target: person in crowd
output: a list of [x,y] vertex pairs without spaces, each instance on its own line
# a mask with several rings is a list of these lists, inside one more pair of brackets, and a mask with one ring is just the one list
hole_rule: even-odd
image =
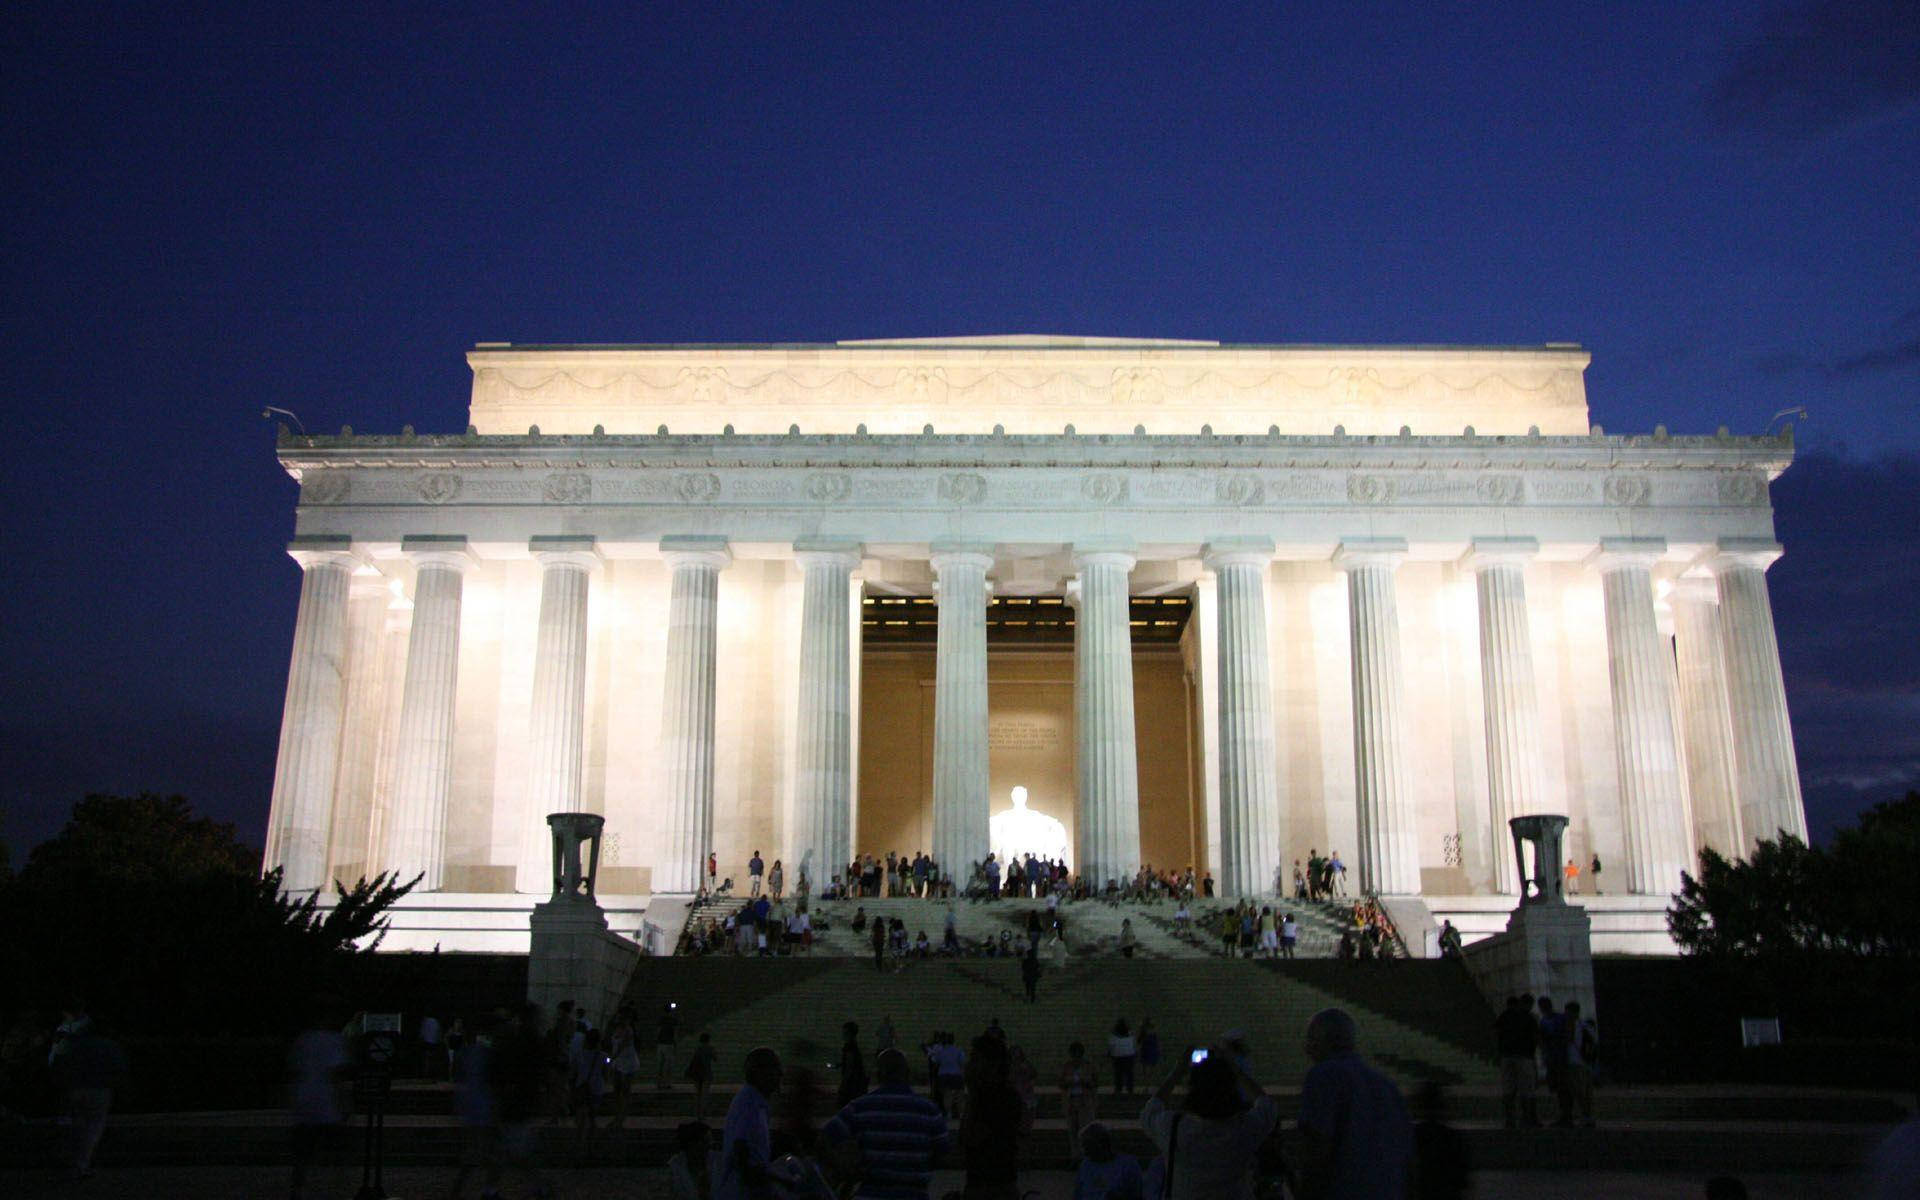
[[1525,997],[1510,995],[1503,1010],[1494,1020],[1494,1036],[1499,1065],[1503,1118],[1506,1129],[1515,1129],[1524,1124],[1530,1127],[1539,1125],[1535,1095],[1538,1026]]
[[858,1042],[859,1027],[857,1023],[849,1021],[843,1024],[843,1040],[840,1056],[840,1080],[836,1097],[838,1106],[843,1107],[868,1090],[868,1078],[863,1055]]
[[1117,1020],[1111,1031],[1108,1041],[1109,1058],[1112,1066],[1114,1095],[1131,1094],[1134,1089],[1134,1068],[1137,1055],[1137,1044],[1129,1029],[1127,1021],[1122,1018]]
[[685,1073],[693,1088],[692,1112],[694,1121],[703,1121],[706,1115],[708,1096],[714,1077],[715,1052],[711,1044],[711,1033],[702,1032],[689,1058]]
[[1339,851],[1336,849],[1331,851],[1327,862],[1330,884],[1330,893],[1334,895],[1346,895],[1345,878],[1347,869],[1341,858]]
[[1020,1200],[1017,1184],[1018,1143],[1024,1120],[1022,1100],[1010,1081],[1011,1060],[1003,1037],[982,1036],[974,1040],[967,1076],[967,1101],[960,1135],[965,1166],[965,1200]]
[[[1163,1156],[1164,1195],[1170,1200],[1252,1200],[1254,1172],[1260,1150],[1279,1120],[1277,1106],[1252,1077],[1240,1071],[1231,1052],[1225,1046],[1191,1050],[1177,1062],[1144,1107],[1140,1123]],[[1172,1107],[1173,1096],[1184,1082],[1187,1094],[1179,1108]]]
[[756,898],[760,896],[764,877],[765,865],[759,850],[755,848],[748,864],[748,870],[750,881],[749,898]]
[[953,1034],[948,1032],[941,1035],[933,1054],[936,1071],[935,1099],[942,1104],[950,1117],[959,1118],[964,1114],[966,1053],[957,1043]]
[[823,1113],[833,1107],[811,1064],[821,1058],[816,1048],[809,1039],[799,1038],[792,1042],[788,1059],[793,1065],[784,1070],[774,1111],[771,1133],[771,1156],[776,1161],[793,1154],[811,1160],[819,1154],[818,1133]]
[[1262,906],[1258,922],[1258,949],[1266,953],[1269,959],[1277,959],[1280,955],[1280,941],[1278,923],[1271,906]]
[[782,860],[775,859],[768,876],[768,886],[774,901],[779,904],[783,896],[785,881],[785,873]]
[[1139,1066],[1148,1070],[1152,1070],[1159,1065],[1161,1048],[1159,1035],[1151,1019],[1143,1017],[1138,1027],[1136,1039]]
[[1538,1040],[1541,1074],[1549,1093],[1557,1098],[1561,1093],[1567,1058],[1568,1039],[1562,1015],[1556,1012],[1550,997],[1543,995],[1537,998],[1539,1036]]
[[1031,946],[1022,954],[1020,967],[1022,983],[1026,999],[1029,1004],[1036,1003],[1037,988],[1041,973],[1041,968],[1037,946]]
[[1595,897],[1601,895],[1600,878],[1602,867],[1601,861],[1597,853],[1592,855],[1589,870],[1592,880]]
[[1576,1001],[1568,1001],[1562,1018],[1567,1048],[1560,1093],[1559,1126],[1577,1124],[1588,1127],[1593,1126],[1593,1068],[1599,1049],[1597,1025],[1592,1019],[1582,1017],[1581,1005]]
[[482,1157],[484,1196],[496,1195],[507,1174],[516,1172],[523,1177],[535,1196],[552,1193],[536,1159],[538,1121],[548,1089],[551,1030],[542,1035],[540,1008],[525,1004],[516,1020],[502,1020],[493,1036],[488,1078],[494,1121]]
[[637,1048],[636,1018],[632,1007],[624,1005],[616,1013],[609,1034],[608,1051],[613,1113],[609,1129],[623,1128],[634,1081],[641,1067],[641,1060]]
[[497,1070],[493,1048],[501,1033],[494,1025],[484,1026],[482,1036],[465,1040],[454,1056],[452,1067],[453,1110],[462,1130],[461,1164],[450,1193],[451,1200],[461,1200],[467,1179],[479,1171],[483,1176],[483,1188],[497,1192],[499,1161],[499,1119]]
[[1075,1174],[1073,1200],[1142,1200],[1145,1186],[1140,1164],[1133,1155],[1116,1152],[1110,1130],[1100,1122],[1092,1122],[1077,1132],[1082,1152]]
[[747,1054],[743,1069],[744,1081],[731,1102],[723,1127],[719,1173],[714,1190],[714,1200],[756,1200],[769,1194],[768,1167],[771,1160],[771,1103],[781,1084],[783,1069],[779,1055],[769,1047],[757,1047]]
[[419,1022],[416,1031],[417,1045],[416,1049],[420,1077],[430,1080],[440,1080],[445,1078],[446,1054],[444,1027],[438,1018],[428,1013]]
[[668,1160],[668,1171],[673,1200],[713,1200],[715,1182],[719,1172],[719,1156],[713,1145],[713,1132],[704,1122],[693,1121],[680,1124],[675,1131],[676,1153]]
[[288,1055],[292,1133],[292,1173],[290,1194],[296,1200],[304,1194],[306,1180],[316,1165],[324,1164],[338,1173],[344,1146],[344,1126],[348,1109],[348,1070],[352,1062],[347,1039],[318,1007],[304,1030],[295,1037]]
[[1038,1071],[1022,1047],[1016,1045],[1009,1048],[1009,1081],[1020,1097],[1022,1108],[1021,1131],[1023,1135],[1031,1133],[1037,1114],[1037,1095]]
[[1471,1192],[1471,1159],[1467,1139],[1461,1132],[1446,1123],[1444,1089],[1436,1081],[1427,1081],[1420,1089],[1416,1106],[1421,1118],[1414,1126],[1414,1158],[1412,1194],[1422,1200],[1464,1200]]
[[706,870],[709,891],[716,890],[718,885],[717,868],[717,854],[711,851],[707,857]]
[[609,1088],[609,1058],[599,1029],[586,1029],[571,1053],[570,1072],[573,1112],[578,1133],[577,1144],[582,1150],[589,1145],[598,1129],[597,1120]]
[[908,1060],[898,1049],[888,1048],[877,1054],[875,1064],[878,1086],[847,1103],[823,1128],[823,1140],[831,1156],[840,1162],[843,1172],[856,1178],[853,1196],[888,1199],[926,1198],[934,1167],[949,1148],[950,1138],[946,1116],[937,1104],[913,1092]]
[[872,923],[870,937],[870,941],[874,966],[876,970],[883,971],[887,968],[886,958],[887,954],[889,927],[885,918],[876,918]]
[[1137,936],[1132,926],[1131,918],[1123,918],[1119,939],[1119,948],[1122,956],[1129,959],[1133,958],[1137,945]]
[[672,1073],[676,1059],[676,1042],[678,1026],[677,1005],[674,1001],[662,1004],[656,1023],[655,1046],[657,1089],[664,1092],[672,1089]]
[[1450,919],[1443,919],[1442,926],[1438,933],[1438,941],[1442,958],[1460,958],[1463,954],[1463,944],[1457,927],[1453,926]]
[[1282,957],[1289,960],[1294,959],[1298,941],[1299,927],[1293,913],[1287,912],[1281,922],[1279,933],[1280,952]]
[[1307,1072],[1301,1093],[1299,1122],[1302,1154],[1300,1192],[1305,1200],[1338,1197],[1400,1197],[1406,1194],[1413,1154],[1413,1129],[1402,1096],[1393,1081],[1366,1063],[1357,1051],[1357,1029],[1349,1013],[1331,1007],[1315,1014],[1307,1025],[1306,1050],[1314,1065]]

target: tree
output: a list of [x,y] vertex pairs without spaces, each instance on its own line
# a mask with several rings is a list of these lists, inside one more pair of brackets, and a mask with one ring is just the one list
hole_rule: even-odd
[[1701,851],[1699,875],[1684,874],[1682,888],[1668,911],[1668,928],[1683,953],[1711,958],[1744,959],[1790,965],[1812,958],[1860,958],[1892,963],[1920,964],[1920,793],[1910,792],[1902,800],[1881,804],[1863,815],[1857,827],[1840,831],[1829,849],[1810,846],[1791,835],[1760,841],[1745,861],[1731,861],[1710,850]]
[[230,826],[196,817],[184,798],[145,796],[87,796],[58,836],[35,850],[16,878],[0,887],[0,927],[10,931],[0,948],[0,1005],[49,1008],[77,996],[122,1029],[145,1032],[274,1032],[295,1024],[315,994],[346,989],[357,956],[371,951],[386,927],[387,911],[414,886],[386,875],[335,888],[336,903],[323,913],[314,897],[295,899],[282,895],[280,872],[257,873],[258,854],[240,843]]

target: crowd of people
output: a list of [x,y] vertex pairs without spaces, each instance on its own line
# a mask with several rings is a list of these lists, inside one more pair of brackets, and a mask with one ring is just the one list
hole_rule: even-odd
[[[1258,1081],[1248,1035],[1234,1030],[1176,1056],[1138,1113],[1138,1123],[1152,1152],[1143,1159],[1124,1151],[1114,1129],[1096,1119],[1095,1102],[1103,1081],[1083,1042],[1073,1042],[1057,1078],[1078,1200],[1250,1200],[1257,1196],[1464,1196],[1468,1170],[1463,1139],[1440,1120],[1437,1103],[1417,1128],[1395,1084],[1359,1056],[1355,1023],[1343,1010],[1328,1008],[1309,1021],[1304,1042],[1313,1064],[1302,1082],[1300,1117],[1292,1139],[1285,1138],[1277,1105]],[[913,1054],[897,1044],[890,1022],[879,1032],[870,1073],[857,1024],[843,1026],[833,1104],[825,1105],[826,1082],[763,1046],[744,1056],[744,1078],[719,1131],[699,1120],[680,1125],[669,1172],[678,1200],[733,1200],[746,1197],[927,1197],[934,1170],[958,1159],[968,1200],[1013,1200],[1021,1195],[1021,1146],[1033,1133],[1039,1072],[996,1020],[964,1043],[950,1031],[935,1031]],[[1107,1071],[1115,1095],[1133,1095],[1135,1067],[1157,1068],[1161,1041],[1148,1019],[1134,1026],[1122,1018],[1107,1037]],[[915,1087],[915,1057],[924,1071],[924,1090]]]
[[1597,1025],[1575,1000],[1556,1010],[1550,996],[1510,995],[1493,1025],[1495,1047],[1499,1060],[1503,1120],[1508,1129],[1542,1125],[1538,1091],[1542,1084],[1558,1104],[1556,1124],[1593,1126],[1593,1075],[1600,1049]]

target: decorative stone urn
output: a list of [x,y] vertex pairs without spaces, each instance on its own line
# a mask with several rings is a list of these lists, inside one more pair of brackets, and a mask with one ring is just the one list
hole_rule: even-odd
[[566,900],[595,903],[595,888],[602,833],[606,821],[603,815],[584,812],[550,813],[545,819],[551,831],[554,881],[553,901]]
[[[1565,904],[1560,866],[1564,834],[1570,819],[1563,815],[1542,813],[1511,818],[1509,822],[1514,842],[1514,862],[1520,874],[1522,903]],[[1528,879],[1523,845],[1530,841],[1535,848],[1533,877]]]

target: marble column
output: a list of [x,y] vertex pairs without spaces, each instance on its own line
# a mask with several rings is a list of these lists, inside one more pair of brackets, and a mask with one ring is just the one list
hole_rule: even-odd
[[283,866],[282,888],[288,892],[311,892],[327,886],[328,843],[338,766],[346,687],[345,669],[350,579],[357,562],[346,538],[309,537],[296,539],[288,549],[303,571],[270,810],[271,816],[265,867]]
[[652,887],[656,893],[681,894],[697,892],[706,856],[713,848],[713,817],[719,574],[732,560],[724,539],[707,537],[670,537],[661,539],[661,553],[671,570],[661,743],[665,788],[665,837],[654,868]]
[[592,577],[601,560],[592,536],[535,536],[528,547],[543,572],[529,723],[529,769],[523,807],[521,844],[516,874],[516,891],[546,897],[553,893],[552,836],[546,819],[549,814],[581,811],[583,787],[589,597]]
[[383,666],[382,706],[378,721],[379,727],[374,756],[373,793],[369,814],[365,851],[370,874],[392,870],[391,832],[400,722],[413,604],[403,596],[397,595],[387,604],[380,652]]
[[1651,569],[1666,547],[1663,539],[1604,539],[1594,562],[1602,578],[1617,766],[1627,858],[1626,873],[1628,892],[1663,896],[1678,888],[1682,871],[1689,866],[1684,800],[1672,709],[1672,672],[1653,608]]
[[1218,612],[1218,703],[1221,829],[1220,844],[1221,893],[1225,896],[1257,896],[1273,890],[1287,836],[1279,812],[1277,754],[1267,630],[1266,582],[1273,555],[1272,543],[1216,542],[1205,547],[1202,563],[1215,574]]
[[345,698],[340,753],[329,842],[327,879],[352,885],[361,876],[375,873],[368,856],[371,813],[376,789],[379,747],[389,685],[386,649],[386,614],[391,595],[387,578],[368,566],[355,572],[349,592]]
[[1421,891],[1418,842],[1408,771],[1404,687],[1394,573],[1407,548],[1403,539],[1344,539],[1333,562],[1348,575],[1359,873],[1361,891],[1381,895],[1416,895]]
[[1525,585],[1525,562],[1539,550],[1532,538],[1474,539],[1467,563],[1476,580],[1488,788],[1488,827],[1492,891],[1515,895],[1518,882],[1508,821],[1540,810],[1543,770],[1543,747]]
[[1690,575],[1679,580],[1669,600],[1673,614],[1681,744],[1693,814],[1695,844],[1734,858],[1746,852],[1734,792],[1734,767],[1723,633],[1716,586],[1712,578]]
[[1128,579],[1136,558],[1125,551],[1082,549],[1074,554],[1080,582],[1076,635],[1077,772],[1079,797],[1078,872],[1098,885],[1108,879],[1128,881],[1140,866],[1140,820]]
[[1782,832],[1806,840],[1807,828],[1765,571],[1780,555],[1780,547],[1766,539],[1723,539],[1708,565],[1716,578],[1722,625],[1735,771],[1735,793],[1746,850],[1761,839],[1776,839]]
[[984,549],[969,547],[936,548],[931,556],[938,594],[935,713],[933,855],[940,870],[964,887],[971,864],[985,856],[990,846],[988,776],[988,698],[985,611],[988,600],[987,572],[994,560]]
[[413,608],[396,751],[392,811],[388,827],[389,863],[404,882],[420,874],[419,891],[435,891],[442,888],[446,818],[450,789],[464,575],[475,562],[462,535],[405,538],[403,548],[416,567]]
[[858,544],[795,543],[795,560],[802,573],[802,592],[795,803],[795,842],[789,854],[795,881],[806,877],[815,893],[852,857],[851,822],[853,705],[850,650],[854,618],[850,618],[851,576],[862,560]]

